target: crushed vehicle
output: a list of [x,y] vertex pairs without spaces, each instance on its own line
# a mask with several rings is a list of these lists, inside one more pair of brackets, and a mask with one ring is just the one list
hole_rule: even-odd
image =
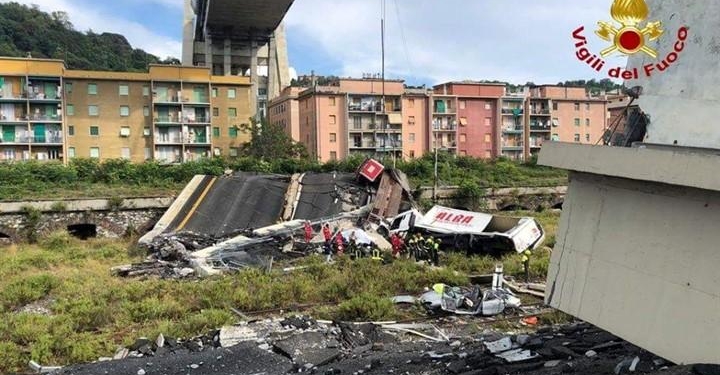
[[486,316],[494,316],[502,313],[508,308],[519,308],[522,301],[510,291],[502,288],[482,289],[478,284],[470,287],[450,286],[443,284],[435,284],[432,289],[424,293],[418,298],[407,296],[398,296],[393,298],[394,303],[414,303],[418,302],[431,314],[438,314],[447,313],[461,315]]
[[439,206],[435,206],[424,215],[417,210],[413,209],[400,214],[389,221],[384,221],[378,230],[385,235],[396,234],[409,236],[414,233],[432,236],[441,243],[441,248],[450,248],[466,252],[470,255],[477,254],[500,255],[507,252],[513,252],[521,253],[528,249],[535,249],[543,242],[545,235],[543,230],[539,223],[532,217],[515,218],[461,210]]

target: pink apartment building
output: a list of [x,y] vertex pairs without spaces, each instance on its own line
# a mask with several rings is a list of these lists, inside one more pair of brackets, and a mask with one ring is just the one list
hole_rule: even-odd
[[418,157],[437,149],[456,154],[488,159],[503,156],[518,160],[524,160],[537,153],[544,142],[553,140],[565,142],[594,143],[603,135],[607,125],[607,100],[605,96],[591,97],[584,88],[553,86],[526,87],[511,93],[505,85],[467,81],[442,83],[429,90],[406,88],[403,81],[373,79],[347,79],[338,79],[330,85],[307,88],[287,88],[269,105],[269,121],[281,125],[295,140],[304,144],[312,156],[322,162],[340,159],[356,154],[379,157],[392,155],[404,159]]

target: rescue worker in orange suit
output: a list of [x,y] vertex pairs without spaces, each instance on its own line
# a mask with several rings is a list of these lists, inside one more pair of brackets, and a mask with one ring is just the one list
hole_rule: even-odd
[[335,237],[336,247],[336,253],[341,256],[344,252],[344,238],[341,233],[342,232],[338,231]]
[[311,241],[313,233],[313,231],[311,225],[309,221],[306,221],[304,224],[304,236],[305,242],[307,245]]
[[403,250],[404,246],[404,241],[397,233],[393,233],[391,236],[392,255],[396,258],[399,257]]

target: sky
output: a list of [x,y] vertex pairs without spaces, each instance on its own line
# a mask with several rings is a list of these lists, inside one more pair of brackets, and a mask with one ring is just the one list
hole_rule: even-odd
[[[419,85],[465,80],[497,80],[520,84],[531,82],[542,84],[579,79],[605,79],[606,73],[598,73],[575,57],[573,31],[582,25],[592,51],[599,51],[607,45],[593,34],[598,21],[612,21],[609,12],[612,0],[385,0],[386,49],[385,66],[387,78],[405,79],[408,84]],[[361,77],[363,73],[379,73],[382,67],[381,50],[381,30],[382,0],[295,0],[285,19],[289,57],[292,73]],[[36,4],[44,11],[66,11],[72,24],[80,31],[111,32],[123,34],[134,47],[143,49],[162,58],[169,56],[181,58],[182,38],[183,0],[13,0],[25,4]],[[624,66],[627,58],[617,55],[605,59],[608,66]]]

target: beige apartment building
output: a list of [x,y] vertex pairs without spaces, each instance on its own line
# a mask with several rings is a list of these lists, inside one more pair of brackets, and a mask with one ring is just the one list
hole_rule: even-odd
[[148,73],[82,71],[66,69],[63,60],[0,58],[0,160],[60,160],[65,162],[74,157],[88,157],[102,159],[122,158],[137,162],[154,159],[162,162],[177,163],[215,155],[237,155],[242,144],[249,140],[249,135],[241,130],[251,115],[249,101],[251,84],[248,77],[226,76],[211,76],[209,68],[161,65],[150,65]]

